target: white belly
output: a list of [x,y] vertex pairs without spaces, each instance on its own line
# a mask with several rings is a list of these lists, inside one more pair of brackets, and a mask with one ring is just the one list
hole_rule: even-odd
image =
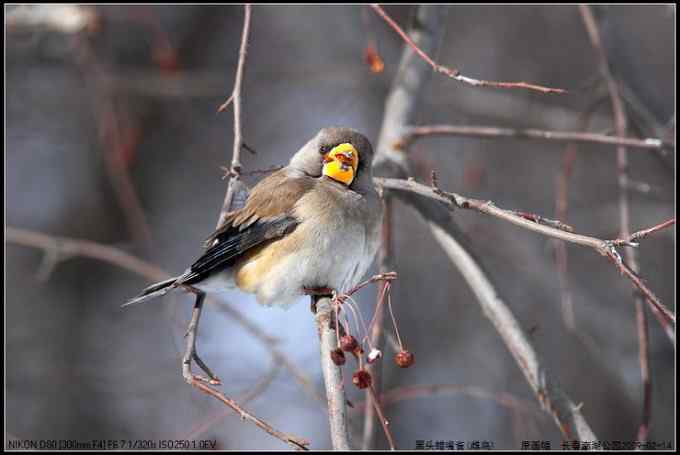
[[286,257],[269,272],[267,278],[257,292],[258,301],[265,305],[275,305],[288,306],[296,301],[303,293],[303,288],[315,288],[328,287],[340,293],[348,291],[358,284],[372,263],[378,244],[378,238],[368,239],[363,225],[359,223],[343,223],[342,229],[335,230],[331,236],[328,231],[324,231],[317,225],[308,229],[304,238],[308,239],[302,247]]

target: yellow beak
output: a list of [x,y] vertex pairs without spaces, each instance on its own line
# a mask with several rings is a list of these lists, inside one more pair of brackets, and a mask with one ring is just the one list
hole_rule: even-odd
[[359,155],[355,148],[350,143],[343,143],[333,148],[324,158],[323,174],[348,186],[352,183],[359,163]]

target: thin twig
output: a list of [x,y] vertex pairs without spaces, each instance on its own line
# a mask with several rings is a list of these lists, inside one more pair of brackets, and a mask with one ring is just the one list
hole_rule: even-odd
[[[282,365],[277,362],[273,362],[273,364],[267,373],[248,391],[237,397],[236,401],[244,405],[261,395],[271,384],[279,373]],[[233,412],[230,410],[222,410],[214,415],[195,425],[191,429],[186,435],[182,435],[177,439],[186,440],[193,440],[197,439],[216,425]]]
[[373,405],[384,432],[387,438],[389,446],[391,450],[396,450],[396,445],[392,434],[389,428],[390,423],[385,416],[382,408],[381,403],[374,389],[373,385],[369,385],[368,389],[368,395],[371,399],[366,401],[368,404],[369,400]]
[[239,414],[243,420],[249,421],[276,438],[286,443],[297,450],[308,450],[307,447],[311,442],[298,438],[292,435],[286,434],[274,429],[264,421],[252,415],[242,408],[233,400],[206,384],[200,381],[194,381],[192,385],[201,391],[219,400]]
[[[543,235],[583,246],[590,247],[613,262],[619,271],[632,281],[635,287],[644,294],[650,304],[657,308],[669,322],[675,323],[675,314],[666,308],[656,296],[628,266],[622,259],[616,250],[613,241],[600,239],[593,237],[569,232],[533,222],[523,217],[517,216],[510,211],[499,208],[493,202],[468,198],[458,194],[420,184],[413,180],[391,179],[376,178],[376,183],[385,189],[390,190],[413,193],[439,202],[450,210],[458,208],[475,210],[501,219]],[[634,248],[635,244],[629,243],[624,245]],[[621,243],[621,238],[616,240]]]
[[528,220],[538,224],[541,224],[552,227],[556,229],[561,230],[568,232],[574,232],[574,228],[571,226],[558,219],[552,219],[548,218],[532,213],[521,211],[510,211],[512,214]]
[[668,143],[660,139],[653,138],[641,139],[611,136],[603,134],[580,132],[555,131],[535,129],[520,129],[484,126],[452,125],[430,125],[428,126],[413,126],[406,129],[404,135],[396,145],[400,147],[409,147],[416,139],[432,136],[449,136],[483,138],[506,138],[553,141],[558,142],[581,143],[590,143],[617,146],[625,145],[632,148],[647,149],[655,149],[674,148],[676,144]]
[[524,82],[504,82],[481,80],[463,76],[458,69],[451,68],[437,63],[425,52],[420,48],[416,44],[390,16],[377,4],[371,4],[372,9],[383,18],[392,29],[396,31],[405,42],[426,62],[433,68],[435,72],[441,73],[460,82],[475,86],[485,86],[498,88],[513,89],[519,88],[537,91],[544,93],[554,93],[559,94],[568,93],[563,89],[552,88]]
[[219,113],[224,112],[233,101],[234,97],[233,92],[224,103],[218,107],[217,112]]
[[244,5],[245,13],[238,61],[233,89],[230,98],[234,113],[234,138],[230,171],[231,178],[230,179],[220,215],[218,219],[217,227],[221,226],[231,208],[236,189],[236,185],[240,178],[241,168],[240,155],[243,145],[241,118],[241,106],[242,84],[248,45],[251,17],[251,4]]
[[5,231],[7,242],[43,250],[47,254],[52,254],[56,263],[77,257],[86,257],[107,262],[142,276],[151,281],[161,281],[171,276],[158,267],[116,248],[86,240],[52,236],[41,233],[8,226]]
[[[607,54],[602,42],[598,25],[588,5],[579,5],[580,12],[593,48],[598,57],[601,74],[605,80],[611,101],[615,130],[618,137],[625,138],[627,130],[627,117],[618,84],[612,74]],[[641,422],[638,430],[637,439],[641,441],[647,441],[651,416],[651,374],[649,366],[649,342],[647,318],[642,296],[635,292],[634,296],[636,319],[636,324],[639,342],[639,358],[643,388],[643,397]],[[624,238],[630,238],[630,218],[628,157],[625,145],[618,145],[617,150],[616,169],[619,188],[619,210],[620,236]],[[639,270],[636,251],[627,249],[624,253],[632,274],[637,274]]]
[[675,217],[664,222],[652,227],[645,229],[640,230],[630,235],[624,239],[617,239],[612,242],[616,245],[634,243],[658,231],[662,230],[675,224],[676,220]]
[[[636,94],[634,90],[627,85],[624,80],[618,79],[617,83],[622,100],[631,122],[642,135],[647,136],[663,137],[670,141],[674,139],[672,126],[669,133],[669,128],[656,118],[656,116],[642,102]],[[663,165],[666,170],[670,171],[673,176],[675,168],[673,153],[669,150],[664,148],[655,150],[656,156]]]

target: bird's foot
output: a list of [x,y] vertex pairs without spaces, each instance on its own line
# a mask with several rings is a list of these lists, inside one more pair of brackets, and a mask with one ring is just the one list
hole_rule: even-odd
[[[219,379],[203,361],[197,354],[196,341],[198,326],[203,303],[205,297],[205,293],[192,287],[190,292],[194,292],[196,296],[196,300],[192,314],[192,317],[185,335],[187,346],[182,361],[182,374],[186,382],[193,385],[195,381],[205,382],[214,385],[222,385]],[[195,362],[203,371],[208,376],[206,377],[193,374],[191,370],[191,362]]]
[[336,292],[332,288],[326,287],[303,287],[303,292],[305,295],[316,296],[332,296]]
[[[220,380],[202,360],[194,350],[189,359],[185,359],[183,362],[182,369],[183,376],[187,382],[198,381],[207,383],[213,385],[222,385]],[[206,373],[207,377],[202,375],[194,374],[191,370],[191,364],[192,360]]]
[[[304,286],[303,289],[303,294],[308,295],[314,297],[328,297],[335,298],[336,292],[334,289],[327,287],[308,287]],[[316,303],[317,299],[312,298],[310,308],[312,313],[316,315]]]

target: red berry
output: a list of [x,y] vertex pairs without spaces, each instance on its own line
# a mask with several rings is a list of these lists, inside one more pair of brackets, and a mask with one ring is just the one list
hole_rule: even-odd
[[372,381],[371,375],[365,370],[357,370],[352,377],[352,382],[357,388],[362,389],[368,388],[371,385]]
[[395,362],[399,367],[403,368],[407,368],[413,365],[415,361],[414,354],[406,350],[403,350],[395,355]]
[[345,335],[341,337],[340,341],[341,349],[346,352],[354,352],[358,347],[358,343],[356,339],[351,335]]
[[339,348],[335,348],[330,354],[331,358],[335,365],[339,366],[344,365],[346,360],[343,351]]

